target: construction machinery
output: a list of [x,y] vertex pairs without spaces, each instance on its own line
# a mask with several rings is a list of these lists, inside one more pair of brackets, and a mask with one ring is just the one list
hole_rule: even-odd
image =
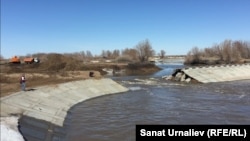
[[34,58],[30,57],[22,59],[24,60],[24,63],[28,64],[32,64],[34,62]]
[[25,58],[24,59],[24,63],[29,64],[35,63],[39,63],[41,61],[37,58],[29,57]]
[[20,64],[21,63],[20,59],[16,56],[15,56],[10,59],[10,63],[15,64]]
[[[26,64],[39,63],[40,61],[38,58],[28,57],[24,58],[23,57],[23,62]],[[9,63],[14,64],[21,64],[21,59],[16,56],[15,56],[11,58]]]

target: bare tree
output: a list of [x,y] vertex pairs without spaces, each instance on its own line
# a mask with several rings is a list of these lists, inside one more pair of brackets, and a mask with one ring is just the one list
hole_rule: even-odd
[[213,53],[215,54],[211,56],[214,56],[219,57],[219,60],[223,60],[223,48],[216,44],[212,47],[212,51],[213,49],[215,53]]
[[159,54],[160,58],[163,59],[165,57],[166,53],[164,50],[161,50]]
[[92,53],[90,51],[86,51],[86,57],[91,58],[93,57]]
[[247,55],[246,59],[250,59],[250,42],[246,42],[245,41],[244,46],[246,49]]
[[109,50],[105,50],[107,51],[103,50],[102,53],[102,55],[101,56],[105,58],[109,58],[109,59],[118,57],[120,53],[120,51],[118,50],[111,51]]
[[131,49],[127,48],[122,51],[122,56],[128,56],[132,59],[130,60],[137,60],[138,59],[137,56],[137,50],[135,49]]
[[148,39],[145,40],[140,42],[135,46],[135,48],[137,52],[137,56],[141,63],[142,62],[148,61],[148,58],[154,55],[155,51],[153,50],[151,45]]
[[120,56],[120,50],[114,50],[112,54],[113,58],[116,58]]
[[235,46],[233,46],[231,50],[232,51],[231,56],[231,62],[236,62],[234,63],[240,62],[240,60],[242,57],[241,58],[242,54],[240,48],[239,48]]
[[185,59],[185,64],[196,64],[200,62],[201,54],[202,54],[198,47],[193,47],[188,53]]
[[230,40],[226,40],[222,43],[221,44],[221,45],[223,49],[223,60],[227,62],[228,63],[230,63],[232,59],[231,56],[232,58],[232,52],[231,48],[232,50],[231,44],[232,46],[232,41]]
[[107,55],[105,50],[102,50],[101,56],[104,58],[108,57],[107,56]]
[[107,58],[109,58],[109,60],[112,56],[112,52],[109,50],[106,51]]
[[81,59],[84,59],[86,56],[85,51],[80,51]]

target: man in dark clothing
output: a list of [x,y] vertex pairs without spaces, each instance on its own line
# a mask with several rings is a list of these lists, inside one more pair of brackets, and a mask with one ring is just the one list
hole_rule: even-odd
[[25,85],[26,78],[25,80],[25,75],[24,73],[21,77],[20,81],[21,87],[22,90],[25,91],[26,83]]

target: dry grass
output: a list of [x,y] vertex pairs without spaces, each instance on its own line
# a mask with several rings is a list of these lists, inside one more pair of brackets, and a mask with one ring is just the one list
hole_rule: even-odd
[[[26,79],[26,88],[28,89],[32,89],[36,87],[46,85],[50,85],[62,83],[67,82],[78,80],[90,79],[89,72],[91,71],[66,71],[56,74],[36,73],[25,73]],[[19,83],[20,75],[21,77],[22,73],[1,73],[0,76],[1,96],[0,94],[1,97],[12,94],[12,93],[17,92],[21,90],[21,87]],[[94,77],[92,78],[97,79],[102,78],[101,74],[97,71],[93,71],[94,73]]]

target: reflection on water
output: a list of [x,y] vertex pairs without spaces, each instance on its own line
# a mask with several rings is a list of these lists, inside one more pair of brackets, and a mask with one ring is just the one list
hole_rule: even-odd
[[135,125],[138,124],[250,124],[250,86],[249,88],[250,80],[205,84],[197,84],[175,83],[160,79],[162,75],[170,75],[174,69],[180,67],[180,64],[162,64],[163,70],[150,76],[143,76],[117,77],[113,77],[114,80],[130,89],[130,91],[124,93],[100,97],[83,102],[73,107],[67,119],[68,126],[66,130],[67,132],[67,141],[89,140],[94,141],[115,141],[119,140],[126,141],[130,141],[135,140]]

